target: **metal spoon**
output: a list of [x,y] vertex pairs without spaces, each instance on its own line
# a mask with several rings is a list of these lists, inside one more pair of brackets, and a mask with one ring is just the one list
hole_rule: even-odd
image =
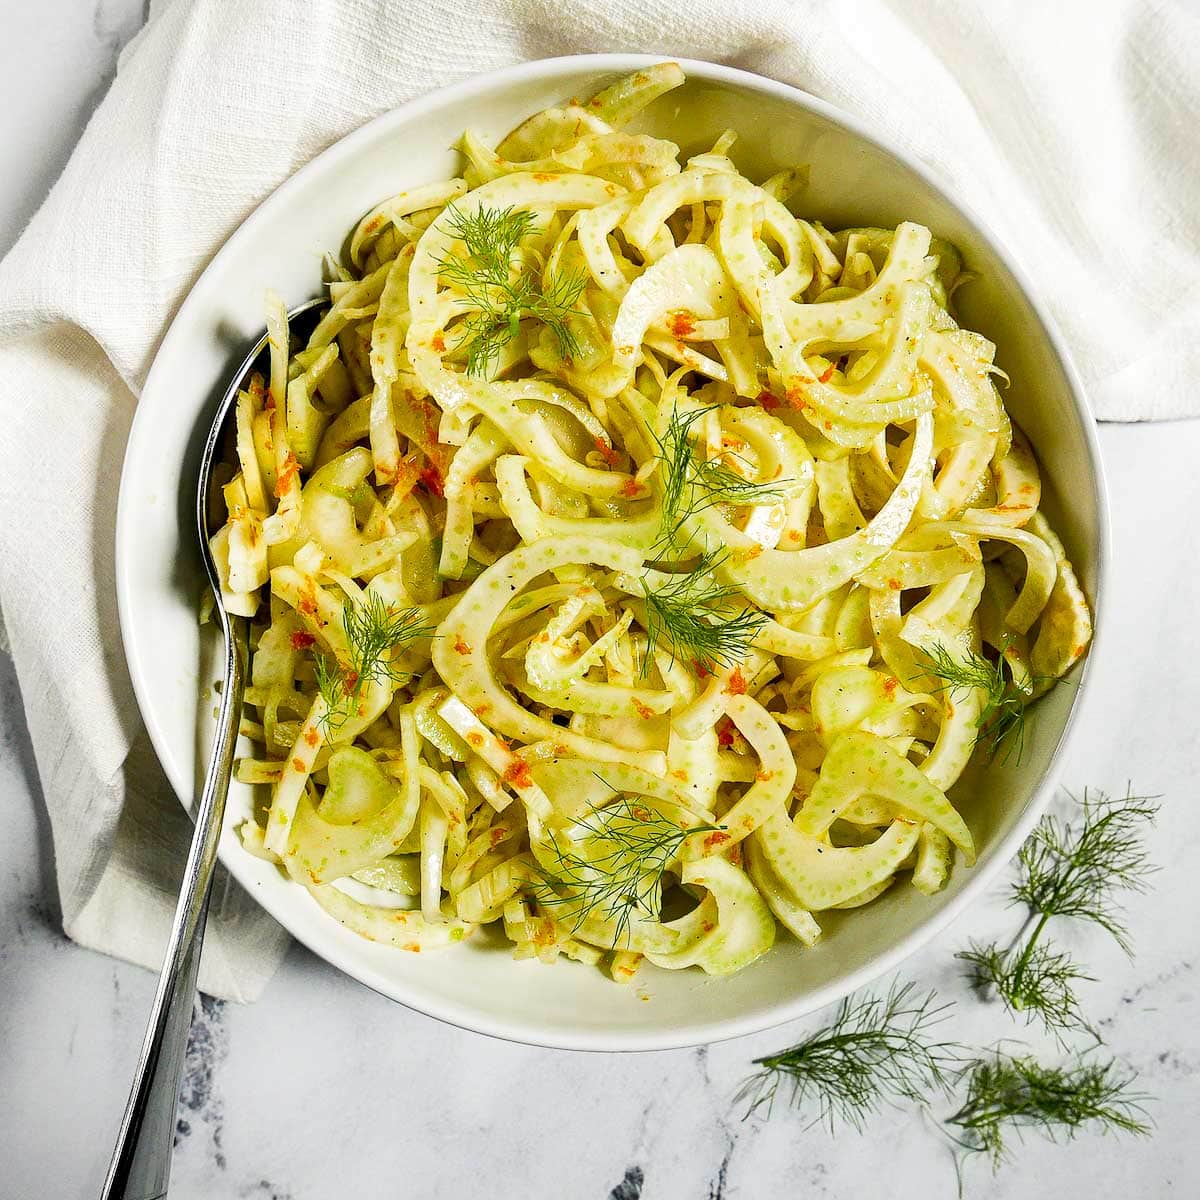
[[[200,463],[195,514],[202,559],[216,599],[214,611],[225,641],[224,681],[214,743],[195,819],[195,826],[165,957],[138,1066],[102,1194],[102,1200],[161,1200],[167,1193],[182,1067],[190,1026],[210,891],[237,739],[248,658],[248,621],[227,612],[222,603],[216,568],[210,549],[209,515],[214,466],[223,450],[227,425],[246,377],[267,357],[268,336],[264,333],[243,361],[220,400]],[[291,310],[288,320],[316,316],[328,301],[316,299]]]

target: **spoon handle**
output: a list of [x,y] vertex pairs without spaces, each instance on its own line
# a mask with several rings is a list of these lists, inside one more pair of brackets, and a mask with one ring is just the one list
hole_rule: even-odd
[[181,1073],[190,1025],[210,890],[235,750],[243,696],[248,645],[246,619],[227,616],[216,606],[225,631],[225,677],[214,744],[195,818],[195,826],[167,949],[139,1062],[102,1193],[102,1200],[159,1200],[167,1194]]

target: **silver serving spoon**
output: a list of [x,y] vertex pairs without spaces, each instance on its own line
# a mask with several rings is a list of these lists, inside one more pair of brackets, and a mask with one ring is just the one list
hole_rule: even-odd
[[[267,356],[268,338],[264,332],[240,366],[220,400],[201,458],[196,499],[196,530],[206,571],[216,599],[214,611],[225,641],[224,678],[216,730],[170,936],[139,1063],[103,1189],[102,1200],[161,1200],[167,1193],[182,1067],[191,1020],[210,891],[236,746],[248,658],[248,621],[228,613],[222,603],[216,568],[210,549],[210,494],[213,489],[213,469],[225,444],[226,427],[246,377]],[[316,316],[328,302],[318,298],[291,310],[288,321]]]

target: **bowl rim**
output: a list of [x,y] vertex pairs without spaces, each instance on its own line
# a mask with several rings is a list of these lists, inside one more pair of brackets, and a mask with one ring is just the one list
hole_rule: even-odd
[[[1034,787],[1024,812],[996,845],[986,864],[976,865],[960,892],[946,905],[919,922],[882,955],[802,996],[781,999],[744,1016],[718,1019],[682,1030],[614,1029],[545,1030],[530,1022],[489,1014],[483,1008],[432,997],[410,981],[383,977],[335,948],[318,948],[292,925],[286,908],[259,895],[240,858],[221,850],[221,861],[238,883],[298,941],[336,969],[408,1008],[466,1030],[514,1042],[558,1049],[594,1051],[651,1051],[702,1045],[756,1033],[815,1012],[888,973],[944,931],[976,901],[1011,860],[1045,810],[1059,783],[1065,752],[1081,725],[1080,715],[1091,698],[1095,658],[1105,639],[1111,541],[1109,495],[1095,422],[1079,376],[1061,334],[1020,263],[990,227],[970,206],[950,194],[943,182],[922,161],[854,115],[797,87],[739,68],[687,58],[648,54],[600,53],[531,60],[471,76],[409,100],[350,131],[293,172],[257,204],[219,248],[189,288],[157,348],[141,391],[154,391],[167,369],[164,351],[182,325],[190,299],[229,251],[234,253],[281,198],[304,186],[311,173],[349,155],[394,122],[408,121],[447,103],[534,79],[551,80],[585,71],[621,74],[662,62],[677,62],[689,78],[713,81],[772,97],[811,112],[900,161],[944,204],[956,211],[1005,266],[1039,325],[1066,383],[1082,429],[1096,513],[1094,624],[1092,647],[1080,666],[1072,703],[1044,774]],[[152,432],[153,416],[141,402],[135,412],[122,467],[115,530],[115,571],[118,611],[124,654],[141,716],[177,798],[187,810],[192,784],[179,776],[168,739],[149,700],[148,667],[133,632],[137,605],[129,565],[138,518],[127,484]]]

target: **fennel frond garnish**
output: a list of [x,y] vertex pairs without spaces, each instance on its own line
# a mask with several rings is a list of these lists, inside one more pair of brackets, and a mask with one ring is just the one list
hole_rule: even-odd
[[907,1100],[924,1103],[933,1091],[945,1092],[949,1088],[962,1057],[962,1048],[955,1043],[937,1040],[932,1031],[944,1020],[953,1004],[937,1004],[934,992],[914,996],[912,983],[892,988],[886,997],[868,996],[844,999],[832,1023],[788,1049],[754,1060],[760,1071],[742,1088],[741,1097],[749,1101],[749,1115],[762,1107],[769,1113],[781,1085],[787,1088],[788,1100],[796,1107],[812,1109],[813,1124],[823,1123],[832,1130],[840,1119],[861,1132],[866,1119],[885,1105]]
[[686,550],[685,528],[694,516],[712,505],[752,506],[785,499],[790,493],[792,480],[787,479],[759,482],[749,480],[719,459],[708,459],[697,453],[692,443],[692,431],[696,423],[710,411],[710,406],[683,413],[674,408],[662,436],[654,435],[660,474],[662,514],[657,545],[668,553],[681,553]]
[[662,643],[670,650],[672,662],[680,660],[700,672],[710,672],[717,667],[733,668],[745,659],[757,636],[769,618],[758,610],[744,607],[737,611],[726,606],[742,597],[739,589],[719,582],[713,573],[721,558],[721,554],[707,554],[688,572],[667,576],[666,581],[652,585],[646,575],[642,581],[646,618],[646,666],[652,660],[655,648]]
[[1093,978],[1080,970],[1071,955],[1040,942],[1033,936],[1018,950],[993,943],[981,945],[972,942],[969,949],[955,956],[969,964],[969,973],[976,990],[985,996],[993,987],[1011,1013],[1024,1013],[1027,1020],[1040,1019],[1045,1028],[1059,1036],[1071,1030],[1081,1030],[1097,1036],[1080,1009],[1075,984],[1082,982],[1093,982]]
[[[656,646],[663,643],[670,648],[672,662],[681,660],[699,673],[735,666],[745,658],[768,617],[763,612],[730,604],[743,598],[740,589],[722,584],[714,574],[727,552],[711,551],[702,554],[691,570],[651,582],[651,575],[643,577],[642,587],[645,600],[647,648],[644,664],[647,668]],[[710,409],[702,408],[683,414],[674,408],[662,437],[655,435],[660,474],[661,518],[654,553],[678,561],[687,556],[691,537],[688,526],[696,515],[712,505],[751,506],[784,499],[789,495],[791,480],[753,482],[718,460],[704,459],[691,444],[692,428]]]
[[314,674],[318,693],[325,702],[325,711],[317,724],[327,736],[333,731],[341,727],[349,717],[351,705],[345,675],[335,660],[321,653],[316,653],[314,663]]
[[539,279],[534,263],[520,260],[521,242],[537,232],[533,214],[510,207],[501,209],[482,206],[467,213],[454,207],[447,229],[462,242],[465,254],[447,256],[439,262],[439,277],[459,288],[476,311],[461,323],[460,347],[466,350],[466,374],[483,379],[490,374],[503,348],[518,336],[523,318],[536,318],[553,333],[561,357],[568,358],[579,352],[578,342],[568,323],[587,284],[583,272],[558,272],[545,281]]
[[634,916],[658,921],[660,915],[664,875],[674,862],[684,841],[694,834],[717,830],[721,827],[706,823],[684,828],[652,807],[624,796],[611,804],[593,809],[575,825],[581,835],[569,840],[551,832],[552,866],[541,866],[530,890],[536,901],[576,930],[593,915],[614,923],[613,943],[618,949]]
[[351,714],[365,686],[373,682],[391,681],[399,684],[410,678],[410,674],[396,666],[395,655],[417,639],[432,636],[434,626],[427,624],[418,609],[392,610],[378,593],[366,592],[361,605],[348,600],[343,608],[342,621],[349,646],[349,663],[341,664],[321,654],[316,655],[314,667],[317,689],[328,707],[323,719],[326,732],[340,727]]
[[1053,1140],[1070,1140],[1083,1128],[1092,1124],[1105,1132],[1121,1132],[1144,1136],[1151,1131],[1144,1104],[1148,1097],[1133,1090],[1135,1074],[1111,1059],[1092,1061],[1082,1056],[1063,1066],[1045,1065],[1030,1057],[1010,1057],[997,1052],[973,1062],[966,1070],[966,1096],[963,1104],[945,1123],[961,1131],[954,1139],[964,1151],[987,1154],[995,1170],[1008,1157],[1007,1134],[1034,1130]]
[[1073,824],[1052,816],[1044,817],[1018,854],[1020,876],[1013,888],[1010,903],[1027,907],[1029,914],[1024,930],[1007,949],[995,943],[973,946],[958,956],[970,964],[972,980],[983,993],[994,987],[1010,1011],[1040,1019],[1049,1031],[1060,1037],[1076,1027],[1093,1032],[1081,1016],[1073,985],[1088,978],[1066,953],[1050,948],[1040,940],[1051,918],[1062,917],[1092,922],[1110,933],[1126,953],[1130,953],[1123,912],[1114,895],[1120,891],[1144,892],[1152,866],[1142,835],[1159,810],[1154,798],[1129,794],[1115,800],[1102,793],[1093,797],[1085,790],[1081,804],[1082,821]]
[[982,746],[989,762],[1003,751],[1002,762],[1012,757],[1019,763],[1024,750],[1024,734],[1026,711],[1034,687],[1041,679],[1031,680],[1027,691],[1006,674],[1004,656],[1000,654],[994,662],[982,655],[970,652],[960,661],[944,645],[937,643],[924,651],[926,662],[921,665],[927,673],[942,681],[942,690],[951,693],[980,688],[985,694],[985,700],[977,722],[976,744]]

